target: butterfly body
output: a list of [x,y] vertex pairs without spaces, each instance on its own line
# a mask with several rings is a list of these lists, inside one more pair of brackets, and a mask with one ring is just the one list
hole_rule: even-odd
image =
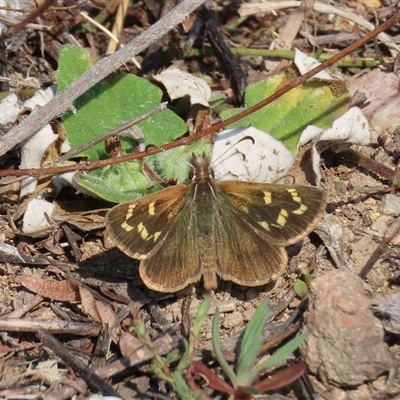
[[152,289],[164,292],[174,292],[202,279],[207,290],[217,288],[217,277],[247,286],[258,286],[275,279],[282,273],[287,263],[287,256],[284,247],[293,244],[305,237],[315,226],[323,214],[326,203],[326,194],[321,190],[313,187],[296,185],[290,186],[238,181],[215,182],[209,159],[204,155],[193,155],[191,162],[193,166],[190,185],[176,185],[134,201],[121,204],[111,209],[106,215],[106,225],[110,240],[128,255],[141,260],[139,271],[144,283]]

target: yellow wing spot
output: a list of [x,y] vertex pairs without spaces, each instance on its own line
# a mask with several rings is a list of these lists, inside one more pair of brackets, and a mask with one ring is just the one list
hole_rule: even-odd
[[127,213],[125,217],[126,221],[127,220],[131,218],[133,214],[130,209],[131,208],[129,208]]
[[292,198],[295,202],[300,203],[300,207],[292,212],[293,214],[300,215],[304,214],[308,209],[308,207],[302,203],[301,197],[299,195],[296,189],[294,188],[290,188],[286,190],[291,194]]
[[130,226],[126,221],[121,225],[121,228],[127,232],[130,232],[133,228],[134,227]]
[[143,223],[140,223],[138,226],[138,232],[143,240],[148,241],[153,240],[155,243],[161,234],[161,231],[158,231],[153,234],[154,235],[149,235],[149,234]]
[[271,192],[266,191],[262,192],[264,193],[264,202],[267,204],[271,204],[272,202],[272,196]]
[[277,221],[276,221],[279,226],[283,228],[285,225],[287,221],[288,216],[288,212],[284,209],[281,209],[281,210],[277,219]]
[[307,211],[308,209],[307,205],[301,204],[299,208],[293,211],[292,212],[292,213],[297,215],[301,215]]
[[301,198],[298,193],[296,189],[294,188],[290,188],[286,190],[291,194],[292,198],[295,202],[301,203]]
[[133,204],[129,206],[128,211],[126,216],[126,220],[130,219],[133,215],[133,212],[136,207],[136,204]]
[[263,222],[258,222],[260,226],[266,230],[266,231],[270,231],[270,227],[268,223],[265,221],[261,221]]
[[157,231],[159,232],[155,232],[153,236],[154,236],[154,242],[156,242],[157,241],[159,236],[160,236],[161,232],[162,231]]
[[136,227],[138,228],[138,232],[143,240],[148,240],[148,232],[143,223],[141,223]]
[[153,202],[149,204],[148,207],[148,211],[149,215],[155,215],[155,202]]

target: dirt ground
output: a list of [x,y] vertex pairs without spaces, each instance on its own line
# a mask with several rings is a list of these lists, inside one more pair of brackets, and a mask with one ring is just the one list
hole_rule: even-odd
[[[279,390],[256,397],[266,399],[400,399],[400,377],[397,370],[400,360],[400,305],[399,234],[400,199],[397,194],[396,174],[400,152],[398,130],[374,125],[369,145],[348,146],[377,165],[392,169],[392,179],[362,162],[357,163],[329,148],[320,155],[321,186],[328,194],[326,212],[317,228],[301,242],[287,248],[289,262],[286,270],[275,282],[259,287],[245,287],[220,280],[218,289],[212,292],[205,290],[201,282],[176,293],[159,293],[145,288],[138,272],[139,261],[127,256],[112,245],[104,232],[104,211],[109,205],[79,193],[68,186],[54,200],[72,213],[92,210],[93,220],[83,228],[77,223],[58,224],[44,239],[18,235],[29,199],[19,199],[20,179],[10,183],[2,178],[0,212],[0,243],[11,246],[0,249],[0,399],[35,398],[51,399],[90,398],[91,394],[118,395],[125,399],[180,398],[167,382],[156,378],[149,364],[154,357],[131,331],[133,316],[127,305],[133,302],[141,306],[143,320],[158,353],[164,355],[175,349],[182,351],[182,338],[186,336],[201,301],[207,296],[212,297],[209,313],[201,328],[193,359],[204,363],[224,377],[211,351],[212,318],[217,308],[220,314],[220,336],[225,359],[233,362],[243,332],[259,304],[268,298],[271,314],[263,333],[266,345],[262,355],[275,351],[296,333],[309,330],[310,336],[289,359],[289,364],[281,363],[278,367],[302,362],[307,365],[307,372],[294,384],[284,381]],[[115,22],[118,2],[107,2],[108,11],[100,0],[73,8],[69,1],[58,2],[30,21],[52,27],[49,31],[23,26],[21,30],[1,42],[2,92],[14,91],[22,99],[29,97],[37,90],[55,84],[60,45],[75,42],[93,52],[93,58],[104,58],[109,44],[108,36],[82,19],[79,10],[85,6],[93,18],[104,12],[103,24],[110,28]],[[272,13],[256,13],[238,22],[240,1],[215,1],[212,5],[218,17],[218,27],[229,46],[238,49],[277,49],[290,51],[297,47],[306,53],[317,51],[335,54],[367,32],[353,21],[315,10],[306,1],[301,8],[284,8]],[[161,40],[171,51],[169,57],[160,57],[150,74],[177,62],[184,71],[208,76],[213,91],[235,89],[216,58],[200,51],[209,47],[203,32],[196,38],[193,46],[201,55],[186,57],[179,50],[179,41],[187,41],[187,34],[179,27]],[[158,2],[144,1],[128,7],[120,40],[126,43],[160,19]],[[377,26],[398,12],[397,5],[372,0],[368,1],[339,1],[333,6]],[[274,55],[270,57],[255,54],[237,57],[249,83],[258,82],[270,74],[287,67],[288,61]],[[393,58],[387,47],[379,41],[379,56],[372,41],[352,53],[351,60]],[[336,69],[344,80],[354,80],[358,75],[379,68],[386,74],[394,74],[381,64],[370,68],[350,67]],[[19,168],[20,150],[17,146],[0,157],[1,170]],[[312,278],[307,299],[301,299],[292,288],[296,280]],[[206,380],[195,377],[206,398],[225,399],[228,395],[209,389]],[[297,163],[286,180],[289,185],[307,160],[307,147],[304,158]],[[400,41],[398,24],[386,31],[396,45]],[[122,71],[140,74],[135,65],[129,62]],[[32,197],[45,193],[49,186],[44,181]],[[136,57],[139,63],[148,62],[147,52]],[[32,12],[34,5],[27,2],[20,6]],[[85,366],[98,373],[98,379],[87,373]],[[64,346],[58,353],[54,337]],[[21,13],[14,13],[11,18],[21,18]],[[384,98],[386,87],[380,87]],[[15,125],[27,116],[21,115]]]

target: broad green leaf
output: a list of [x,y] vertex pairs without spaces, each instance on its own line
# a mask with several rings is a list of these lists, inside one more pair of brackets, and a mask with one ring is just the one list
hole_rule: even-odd
[[144,195],[149,194],[157,190],[161,190],[162,186],[153,182],[143,171],[141,161],[133,161],[108,166],[91,170],[84,173],[80,173],[75,176],[77,183],[98,197],[114,203],[120,203],[131,200],[134,200]]
[[265,299],[257,308],[248,325],[245,331],[239,352],[239,355],[236,367],[237,384],[245,386],[251,383],[252,377],[252,371],[253,369],[263,343],[263,339],[262,332],[270,314],[267,301]]
[[[116,72],[97,84],[76,100],[73,105],[76,110],[63,114],[63,123],[72,149],[90,141],[124,123],[142,115],[160,104],[163,94],[160,88],[147,80],[128,74]],[[113,202],[119,202],[134,199],[160,189],[159,185],[152,181],[143,171],[139,162],[134,161],[124,166],[118,165],[80,175],[77,179],[80,184],[97,196]],[[170,110],[166,109],[137,124],[143,135],[144,145],[150,145],[161,146],[174,140],[184,134],[187,129],[184,121]],[[60,55],[58,73],[59,91],[63,90],[92,66],[92,61],[89,51],[72,46],[64,46]],[[100,143],[79,154],[91,160],[108,158],[104,143]],[[121,135],[122,152],[126,154],[136,151],[138,140],[126,135]]]
[[155,173],[166,182],[173,181],[177,183],[187,183],[191,167],[189,163],[192,155],[192,153],[200,154],[204,152],[206,155],[211,156],[211,146],[209,140],[200,140],[185,146],[181,146],[171,150],[161,152],[154,156],[148,157],[146,160]]
[[[160,104],[162,97],[161,89],[147,80],[128,74],[118,72],[111,75],[91,88],[74,102],[75,112],[70,112],[63,115],[63,123],[68,135],[68,139],[73,149],[117,127],[123,123],[140,116]],[[146,144],[162,145],[179,137],[186,131],[186,126],[183,120],[169,110],[165,110],[138,124],[142,131]],[[70,46],[64,46],[60,54],[58,74],[59,92],[69,85],[91,67],[90,54],[85,50]],[[101,143],[81,153],[81,156],[86,156],[91,160],[103,159],[108,157],[104,145]],[[123,149],[128,153],[133,151],[137,142],[130,138],[126,138],[123,144]]]
[[[239,127],[247,127],[251,125],[270,134],[275,138],[281,140],[292,153],[296,154],[300,135],[307,126],[312,125],[322,128],[330,127],[332,122],[347,110],[349,96],[344,82],[337,80],[327,81],[316,78],[312,78],[303,85],[293,89],[272,103],[243,119],[229,126],[230,128]],[[245,94],[246,107],[242,108],[227,110],[221,113],[221,118],[226,119],[237,114],[246,108],[254,105],[268,97],[298,76],[298,72],[294,68],[290,68],[284,73],[273,76],[264,81],[249,86]]]
[[[78,184],[98,197],[113,203],[120,203],[137,199],[143,196],[164,189],[161,185],[150,178],[144,170],[142,161],[135,160],[130,162],[120,163],[100,168],[77,174],[75,178]],[[211,151],[211,146],[208,141],[202,140],[194,143],[148,157],[144,160],[157,176],[158,175],[164,182],[188,183],[189,177],[190,165],[188,165],[192,152],[200,153],[204,151],[208,155]]]

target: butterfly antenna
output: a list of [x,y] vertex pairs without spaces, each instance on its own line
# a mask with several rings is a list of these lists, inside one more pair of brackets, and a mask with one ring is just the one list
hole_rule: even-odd
[[246,140],[250,140],[254,146],[255,142],[255,139],[251,136],[247,135],[240,139],[229,147],[221,154],[220,154],[218,158],[211,163],[210,167],[211,167],[227,153],[232,150],[232,148],[236,146],[238,144]]

